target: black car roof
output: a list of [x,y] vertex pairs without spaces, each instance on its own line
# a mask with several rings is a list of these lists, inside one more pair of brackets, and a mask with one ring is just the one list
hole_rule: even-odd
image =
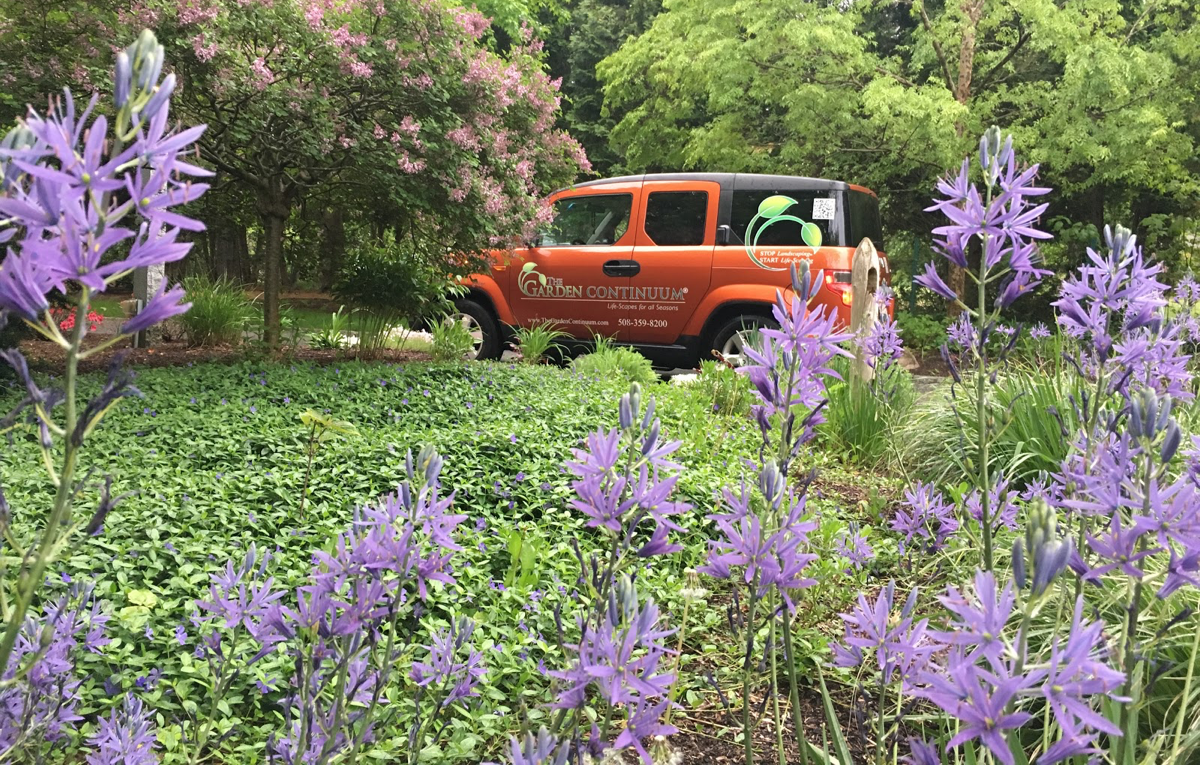
[[654,181],[711,181],[719,183],[722,189],[733,188],[749,190],[773,190],[779,188],[798,190],[849,190],[850,184],[840,181],[825,179],[793,176],[746,173],[688,173],[655,173],[623,176],[587,181],[573,185],[567,188],[578,188],[597,187],[616,183]]

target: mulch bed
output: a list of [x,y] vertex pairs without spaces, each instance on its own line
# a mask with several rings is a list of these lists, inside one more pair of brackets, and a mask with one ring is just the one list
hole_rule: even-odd
[[[222,346],[190,347],[184,342],[160,342],[151,347],[134,349],[123,343],[80,362],[79,369],[83,372],[107,369],[116,354],[125,353],[125,366],[147,368],[178,366],[200,363],[218,363],[233,364],[260,357],[242,347]],[[26,340],[19,345],[32,370],[61,373],[65,364],[65,350],[52,343],[41,340]],[[302,348],[288,350],[272,355],[273,359],[323,365],[355,359],[354,351]],[[413,351],[385,351],[371,355],[371,360],[401,363],[430,360],[429,353]],[[102,336],[85,338],[84,347],[93,347],[109,338]]]

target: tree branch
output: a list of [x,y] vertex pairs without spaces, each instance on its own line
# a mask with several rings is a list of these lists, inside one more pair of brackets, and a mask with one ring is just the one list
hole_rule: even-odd
[[1020,21],[1018,18],[1017,25],[1019,34],[1018,39],[1014,45],[1008,52],[997,64],[990,68],[978,82],[976,87],[978,91],[984,91],[987,86],[991,84],[993,78],[1005,65],[1009,63],[1012,59],[1031,38],[1032,33],[1021,29]]
[[917,0],[919,4],[919,10],[923,25],[929,34],[931,43],[937,57],[941,65],[944,79],[947,89],[953,94],[955,94],[954,80],[948,62],[941,45],[934,34],[932,23],[925,9],[924,0]]

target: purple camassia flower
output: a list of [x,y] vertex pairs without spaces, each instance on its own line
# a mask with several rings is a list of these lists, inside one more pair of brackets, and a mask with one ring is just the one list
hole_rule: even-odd
[[[1049,234],[1034,227],[1037,220],[1047,208],[1047,204],[1033,204],[1029,198],[1047,194],[1051,189],[1033,186],[1038,169],[1037,164],[1018,172],[1010,138],[1001,146],[998,130],[991,130],[982,138],[980,162],[988,187],[1000,189],[985,206],[984,196],[970,178],[970,160],[964,160],[957,176],[944,178],[937,183],[942,197],[926,210],[942,212],[948,219],[950,224],[934,229],[934,234],[943,237],[934,246],[951,263],[965,269],[969,267],[966,255],[972,238],[982,239],[985,270],[990,272],[1002,266],[1012,273],[1001,287],[997,303],[1002,307],[1009,305],[1038,284],[1049,272],[1036,266],[1036,248],[1026,240],[1052,238]],[[914,280],[950,301],[957,301],[959,296],[938,276],[935,263],[929,262],[924,273]]]
[[[180,229],[202,230],[202,224],[169,209],[201,197],[208,185],[183,182],[178,176],[212,174],[181,159],[204,130],[202,125],[174,134],[168,133],[169,99],[176,79],[171,74],[158,87],[164,96],[142,112],[143,128],[120,154],[106,157],[103,150],[109,139],[109,123],[103,114],[89,122],[97,102],[95,97],[79,115],[69,90],[45,118],[31,111],[19,129],[20,139],[0,148],[0,167],[6,180],[0,187],[0,218],[11,217],[11,227],[0,229],[0,242],[13,237],[20,228],[25,234],[0,271],[0,309],[34,323],[48,306],[47,294],[55,289],[65,294],[71,280],[99,293],[134,268],[179,260],[192,245],[176,241]],[[181,290],[162,291],[145,307],[147,316],[129,324],[121,331],[129,333],[187,310]],[[105,255],[117,244],[128,245],[126,257],[106,263]],[[117,225],[134,211],[143,220],[135,230]]]
[[708,561],[697,570],[718,579],[733,578],[732,568],[744,568],[742,579],[747,584],[755,584],[760,597],[773,587],[779,588],[789,609],[794,609],[790,591],[813,586],[816,580],[802,576],[804,568],[819,557],[806,552],[809,533],[817,528],[817,522],[808,519],[805,495],[797,499],[790,495],[782,500],[788,504],[779,514],[782,519],[777,529],[764,529],[761,517],[750,513],[750,492],[743,486],[738,496],[726,491],[726,506],[731,512],[709,515],[723,536],[709,542]]
[[1012,614],[1015,603],[1015,597],[1011,581],[999,592],[993,572],[977,571],[974,578],[974,595],[970,597],[949,586],[945,595],[939,596],[941,603],[953,616],[950,623],[951,630],[932,633],[936,638],[946,645],[962,647],[966,652],[965,659],[974,663],[981,657],[985,658],[995,666],[1000,662],[1005,650],[1004,629]]
[[836,315],[827,314],[823,306],[810,311],[806,302],[814,297],[821,284],[821,275],[811,279],[806,266],[801,273],[793,273],[793,292],[790,303],[777,291],[773,314],[780,329],[761,329],[762,348],[747,347],[744,354],[750,363],[739,369],[750,378],[759,402],[752,409],[765,439],[770,427],[769,418],[781,412],[789,418],[797,407],[811,411],[797,435],[791,422],[784,423],[783,430],[798,444],[811,439],[815,427],[823,421],[816,409],[825,399],[825,375],[840,379],[828,365],[835,355],[851,356],[842,344],[852,338],[849,334],[836,332]]
[[1049,705],[1064,738],[1090,744],[1092,737],[1087,735],[1091,730],[1115,736],[1121,735],[1119,728],[1092,708],[1090,697],[1108,696],[1118,701],[1128,701],[1115,695],[1125,681],[1125,674],[1109,666],[1107,662],[1107,646],[1102,632],[1103,622],[1086,622],[1083,617],[1084,600],[1081,596],[1076,602],[1072,623],[1066,634],[1065,644],[1056,638],[1052,645],[1048,661],[1043,668],[1034,668],[1029,677],[1042,682],[1039,692]]
[[[1002,472],[995,477],[995,482],[989,492],[989,512],[993,527],[1003,526],[1010,529],[1016,529],[1018,508],[1013,499],[1013,493],[1008,489],[1009,484]],[[982,524],[982,507],[980,491],[976,489],[964,500],[964,510],[977,522]]]
[[[66,727],[82,719],[76,712],[82,678],[76,674],[75,655],[82,641],[83,650],[96,654],[111,641],[104,634],[109,617],[100,611],[99,603],[92,601],[91,590],[73,586],[68,594],[48,603],[41,618],[28,614],[14,646],[13,656],[3,679],[11,682],[17,667],[29,666],[22,682],[0,687],[0,753],[11,751],[25,741],[59,742],[66,736]],[[42,642],[48,627],[50,636],[48,645]]]
[[553,708],[577,708],[585,702],[587,690],[591,685],[610,704],[630,704],[643,697],[655,698],[666,693],[676,678],[673,674],[659,672],[659,664],[670,652],[664,640],[675,632],[659,628],[660,617],[656,604],[650,599],[639,605],[631,584],[627,582],[620,585],[621,592],[609,603],[605,613],[605,623],[598,629],[587,629],[585,624],[579,623],[582,636],[579,643],[568,646],[575,653],[575,661],[569,670],[550,672],[551,676],[568,683],[553,704]]
[[1048,339],[1051,335],[1049,328],[1043,323],[1039,322],[1032,327],[1029,331],[1030,338],[1034,340],[1039,340]]
[[447,630],[434,635],[427,662],[414,662],[410,675],[418,687],[426,688],[432,685],[434,689],[449,687],[449,691],[441,702],[441,706],[446,707],[458,701],[477,695],[476,687],[486,671],[482,663],[482,653],[470,649],[465,660],[459,660],[458,654],[471,638],[475,624],[470,620],[464,618]]
[[1200,284],[1195,279],[1193,275],[1189,273],[1180,280],[1175,286],[1173,292],[1175,297],[1187,304],[1194,304],[1200,302]]
[[[632,582],[624,577],[616,585],[603,614],[604,622],[597,628],[591,627],[580,618],[578,624],[581,631],[580,642],[566,646],[574,655],[574,661],[566,671],[550,671],[549,675],[565,683],[552,707],[558,709],[578,708],[585,705],[590,687],[611,706],[623,706],[627,714],[625,731],[613,742],[612,747],[617,750],[632,748],[650,765],[651,759],[641,742],[644,737],[672,735],[677,730],[658,721],[668,705],[668,692],[675,679],[674,673],[659,672],[660,664],[671,652],[665,642],[675,631],[661,629],[659,612],[652,598],[640,603]],[[594,731],[590,741],[593,746],[602,747],[603,742],[598,731]]]
[[850,562],[854,569],[859,570],[863,568],[868,561],[874,559],[875,553],[873,548],[858,527],[854,525],[849,529],[843,529],[835,540],[835,551],[843,558]]
[[566,765],[570,750],[569,743],[560,744],[545,728],[540,727],[536,739],[531,732],[527,731],[523,740],[514,737],[510,739],[510,765]]
[[965,351],[973,348],[977,341],[977,332],[969,314],[961,313],[950,325],[947,330],[948,339],[950,343]]
[[640,389],[636,387],[622,397],[619,407],[620,428],[591,432],[586,439],[586,449],[573,449],[574,460],[566,464],[567,470],[579,478],[571,483],[577,497],[570,504],[588,518],[587,527],[602,528],[628,545],[639,527],[650,528],[651,536],[636,553],[643,558],[679,551],[681,546],[669,542],[669,533],[684,531],[672,518],[691,510],[691,504],[670,500],[678,481],[680,465],[667,458],[681,447],[681,441],[667,441],[660,437],[660,421],[654,417],[655,401],[650,397],[644,413],[640,412]]
[[1105,238],[1108,246],[1107,253],[1103,256],[1089,248],[1086,252],[1091,263],[1078,268],[1061,286],[1059,299],[1052,304],[1059,310],[1059,324],[1065,333],[1084,342],[1088,348],[1092,364],[1102,364],[1109,359],[1117,338],[1114,333],[1120,330],[1144,326],[1166,303],[1167,286],[1156,279],[1162,272],[1161,264],[1147,265],[1133,235],[1128,230],[1118,226],[1115,232],[1106,225]]
[[989,749],[995,758],[1006,765],[1014,765],[1015,760],[1006,740],[1005,731],[1022,727],[1032,717],[1028,712],[1008,710],[1009,704],[1028,683],[1025,677],[998,676],[967,661],[954,661],[957,657],[952,654],[949,666],[944,670],[924,673],[930,685],[918,691],[920,695],[960,721],[959,733],[947,742],[947,749],[955,748],[971,740],[977,740]]
[[92,751],[86,755],[87,765],[149,765],[160,761],[155,751],[158,745],[154,727],[152,710],[145,708],[140,700],[129,694],[124,697],[119,713],[115,708],[108,718],[100,718],[95,732],[87,740]]
[[942,765],[940,754],[936,745],[916,738],[909,738],[910,754],[900,760],[906,765]]
[[862,349],[868,366],[885,370],[891,367],[903,352],[903,344],[898,331],[898,324],[885,313],[872,327],[870,332],[856,341]]
[[833,643],[834,664],[843,667],[861,667],[870,655],[874,660],[874,666],[882,675],[884,682],[890,682],[894,673],[899,672],[906,690],[911,690],[913,681],[921,674],[931,655],[940,647],[928,637],[927,619],[914,624],[912,616],[916,603],[918,593],[916,589],[912,591],[898,614],[894,614],[895,583],[891,580],[872,604],[860,593],[856,609],[840,615],[846,625],[844,643]]
[[906,546],[911,544],[914,538],[919,537],[929,540],[929,547],[933,550],[939,550],[945,547],[946,541],[959,529],[959,523],[955,515],[955,506],[944,498],[933,485],[920,482],[905,490],[907,508],[902,507],[898,509],[891,525],[892,529],[906,535],[900,546],[900,553],[904,553]]
[[1113,389],[1125,396],[1141,388],[1150,388],[1160,395],[1168,395],[1177,400],[1190,401],[1193,396],[1191,389],[1192,377],[1188,362],[1192,357],[1183,351],[1188,339],[1186,326],[1180,322],[1155,322],[1148,325],[1127,331],[1113,346],[1112,360],[1130,374],[1123,375],[1114,382]]

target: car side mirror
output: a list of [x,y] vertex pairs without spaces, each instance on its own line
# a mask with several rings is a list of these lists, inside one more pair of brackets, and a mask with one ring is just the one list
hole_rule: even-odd
[[716,234],[716,245],[721,246],[730,244],[732,231],[728,225],[721,225],[717,227]]

